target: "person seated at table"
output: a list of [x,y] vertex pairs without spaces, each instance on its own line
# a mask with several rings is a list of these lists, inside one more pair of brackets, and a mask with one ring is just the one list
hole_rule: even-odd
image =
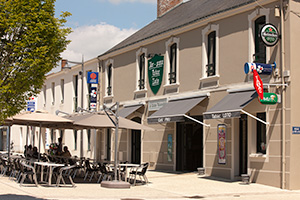
[[67,146],[64,146],[64,150],[61,154],[62,157],[71,157],[71,155],[70,151],[69,151]]
[[33,153],[32,145],[28,145],[26,152],[26,156],[28,157],[32,157]]
[[62,139],[60,136],[58,139],[58,145],[56,146],[58,146],[56,155],[62,156],[61,155],[63,152],[62,143]]
[[37,147],[33,147],[33,150],[32,157],[38,159],[39,155]]

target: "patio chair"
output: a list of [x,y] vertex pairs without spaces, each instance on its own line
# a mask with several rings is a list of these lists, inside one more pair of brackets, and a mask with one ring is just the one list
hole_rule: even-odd
[[114,174],[114,172],[107,169],[107,168],[106,164],[102,163],[98,163],[101,174],[98,179],[97,183],[99,183],[103,180],[111,180],[113,178]]
[[150,163],[143,163],[145,164],[141,164],[140,167],[136,168],[134,168],[130,171],[129,175],[130,173],[130,178],[134,180],[133,186],[134,185],[136,185],[136,181],[138,175],[140,179],[143,183],[142,177],[147,185],[148,181],[148,180],[146,176],[146,172],[148,168],[149,164]]
[[31,176],[33,181],[34,181],[36,186],[38,186],[37,178],[35,168],[32,166],[27,164],[23,161],[20,162],[21,166],[20,164],[21,174],[22,178],[20,182],[20,185],[21,187],[24,182],[25,178]]
[[71,165],[69,166],[61,167],[59,170],[59,174],[56,182],[56,186],[59,187],[61,182],[62,181],[65,186],[66,184],[66,183],[63,177],[65,177],[69,178],[70,182],[72,185],[72,187],[75,187],[75,183],[74,183],[72,178],[71,175],[70,171],[71,171],[77,166],[75,165]]
[[84,179],[85,181],[86,179],[87,178],[89,173],[90,173],[90,177],[89,181],[91,181],[95,174],[98,174],[96,173],[100,172],[100,170],[98,166],[96,165],[93,167],[92,167],[90,162],[87,158],[84,163],[85,163],[86,171]]
[[76,160],[76,166],[73,171],[74,171],[73,174],[73,180],[76,176],[78,171],[83,171],[84,169],[84,159],[78,159],[80,160]]
[[4,176],[9,169],[9,164],[7,160],[0,156],[1,166],[1,175]]

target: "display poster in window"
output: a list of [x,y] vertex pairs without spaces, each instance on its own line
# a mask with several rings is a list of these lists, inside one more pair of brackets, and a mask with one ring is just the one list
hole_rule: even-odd
[[173,149],[172,150],[173,146],[172,134],[168,134],[168,149],[167,153],[168,151],[167,158],[170,163],[172,161]]
[[226,125],[222,124],[219,124],[217,129],[218,133],[218,163],[221,164],[226,164]]
[[164,68],[164,56],[156,55],[148,61],[148,74],[149,84],[151,89],[154,94],[155,96],[159,90],[162,83]]
[[96,109],[97,101],[97,87],[91,87],[90,90],[90,109]]

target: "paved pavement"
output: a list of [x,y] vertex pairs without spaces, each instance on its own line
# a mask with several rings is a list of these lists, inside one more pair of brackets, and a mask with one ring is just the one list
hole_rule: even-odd
[[278,188],[252,183],[248,185],[238,182],[234,182],[208,177],[199,176],[195,173],[186,173],[180,174],[152,171],[148,171],[147,176],[150,182],[148,185],[140,185],[134,186],[129,189],[112,189],[100,187],[100,184],[75,180],[77,186],[74,188],[68,186],[56,187],[52,187],[41,185],[35,188],[34,184],[26,184],[22,186],[7,177],[0,177],[0,200],[84,200],[88,199],[127,200],[156,200],[160,199],[167,200],[172,199],[179,200],[183,199],[187,200],[196,199],[201,199],[210,200],[214,199],[219,200],[253,200],[257,199],[272,200],[293,200],[300,199],[300,190],[295,191],[283,190]]

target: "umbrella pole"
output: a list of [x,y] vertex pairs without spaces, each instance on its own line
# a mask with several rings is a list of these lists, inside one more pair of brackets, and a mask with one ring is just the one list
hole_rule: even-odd
[[117,181],[117,163],[118,165],[117,161],[118,161],[117,157],[117,153],[118,147],[117,148],[118,136],[119,120],[118,112],[119,106],[119,102],[117,102],[116,105],[117,106],[115,118],[115,127],[116,125],[115,132],[115,158],[114,169],[115,177],[115,181]]
[[40,152],[41,144],[41,130],[42,128],[40,123],[39,136],[39,145],[38,152],[39,152],[38,156],[38,160],[40,160],[40,154],[41,150]]
[[10,149],[11,151],[10,142],[10,137],[11,127],[9,124],[7,131],[7,140],[8,154],[8,161],[10,161]]

